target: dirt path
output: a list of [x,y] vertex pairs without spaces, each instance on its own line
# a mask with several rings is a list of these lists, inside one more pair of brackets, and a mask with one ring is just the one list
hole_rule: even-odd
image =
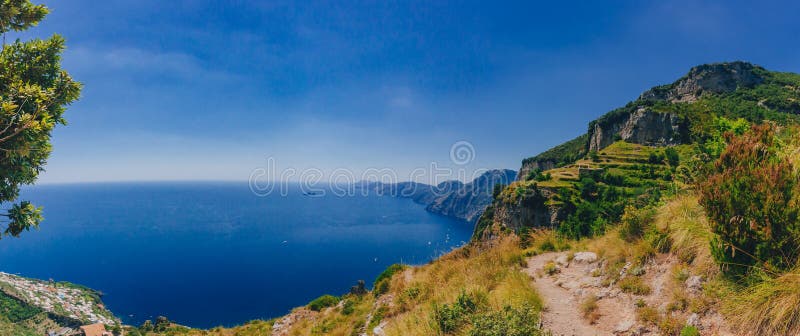
[[[533,283],[546,306],[542,314],[542,325],[556,336],[613,335],[634,335],[641,336],[662,334],[658,326],[637,321],[637,306],[651,307],[657,311],[661,319],[668,317],[678,322],[678,327],[689,325],[697,326],[701,335],[731,335],[719,314],[710,309],[701,314],[694,314],[686,309],[670,309],[668,305],[678,293],[690,299],[700,294],[702,283],[699,276],[690,277],[684,283],[676,282],[671,271],[677,263],[676,257],[666,254],[659,254],[643,266],[638,277],[650,290],[647,294],[639,295],[624,293],[615,284],[604,286],[601,274],[606,272],[604,261],[598,260],[596,254],[589,252],[577,252],[570,261],[567,252],[543,254],[529,258],[525,272],[533,279]],[[582,304],[591,298],[596,304],[593,314],[593,322],[583,316]],[[549,275],[544,272],[545,265],[552,261],[557,267],[557,272]],[[620,272],[620,277],[626,276],[632,264],[628,263]]]
[[[542,270],[545,264],[560,257],[565,261],[567,253],[547,253],[529,258],[527,267],[525,271],[534,279],[534,284],[543,300],[545,308],[542,314],[542,322],[544,327],[552,332],[554,336],[610,335],[610,331],[604,331],[596,325],[591,325],[580,313],[580,303],[573,295],[561,280],[561,276],[547,276]],[[566,270],[561,266],[562,271]],[[578,269],[574,266],[573,270]]]

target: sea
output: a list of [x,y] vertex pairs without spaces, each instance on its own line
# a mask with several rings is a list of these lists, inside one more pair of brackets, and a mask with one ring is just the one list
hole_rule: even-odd
[[246,182],[153,182],[149,183],[111,183],[39,185],[25,188],[20,197],[43,207],[44,219],[38,230],[23,233],[19,238],[5,237],[0,240],[0,271],[35,278],[76,283],[101,291],[106,306],[126,323],[135,325],[158,316],[192,327],[231,326],[255,319],[266,319],[281,316],[323,294],[342,295],[360,280],[365,280],[369,287],[380,272],[393,263],[423,264],[467,242],[473,230],[472,224],[426,212],[423,206],[408,199],[357,192],[347,196],[336,193],[308,193],[291,184],[283,191],[266,195],[252,190]]

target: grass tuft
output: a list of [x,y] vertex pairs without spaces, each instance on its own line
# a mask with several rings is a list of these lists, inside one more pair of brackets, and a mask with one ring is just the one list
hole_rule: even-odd
[[747,335],[800,335],[800,265],[793,270],[775,278],[766,278],[752,285],[733,291],[725,302],[724,309],[733,325],[737,326]]

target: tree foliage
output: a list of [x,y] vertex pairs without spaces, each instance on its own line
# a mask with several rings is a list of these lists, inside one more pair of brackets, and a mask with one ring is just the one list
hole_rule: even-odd
[[48,12],[48,10],[45,6],[32,4],[29,0],[2,0],[0,3],[0,33],[4,34],[10,31],[22,31],[34,26],[43,19]]
[[[41,172],[51,151],[51,133],[57,124],[66,124],[63,115],[67,105],[78,99],[80,92],[80,84],[72,79],[67,72],[61,69],[60,58],[65,47],[63,38],[56,34],[47,39],[19,40],[4,46],[0,54],[0,180],[0,203],[14,203],[19,196],[20,186],[34,183]],[[6,32],[24,30],[37,24],[47,13],[46,7],[21,0],[1,0],[0,5],[0,32],[5,37]],[[24,231],[37,226],[42,219],[40,208],[27,201],[4,206],[9,210],[4,215],[7,219],[3,234],[16,237]]]

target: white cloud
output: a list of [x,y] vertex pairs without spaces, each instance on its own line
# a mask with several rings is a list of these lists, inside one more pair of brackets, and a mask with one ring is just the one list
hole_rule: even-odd
[[110,48],[91,48],[79,46],[67,50],[64,55],[65,67],[78,73],[89,73],[106,74],[112,71],[115,76],[135,74],[164,75],[185,78],[193,78],[207,80],[229,80],[238,77],[230,73],[213,68],[213,64],[208,64],[197,58],[188,54],[177,52],[152,51],[132,47]]

